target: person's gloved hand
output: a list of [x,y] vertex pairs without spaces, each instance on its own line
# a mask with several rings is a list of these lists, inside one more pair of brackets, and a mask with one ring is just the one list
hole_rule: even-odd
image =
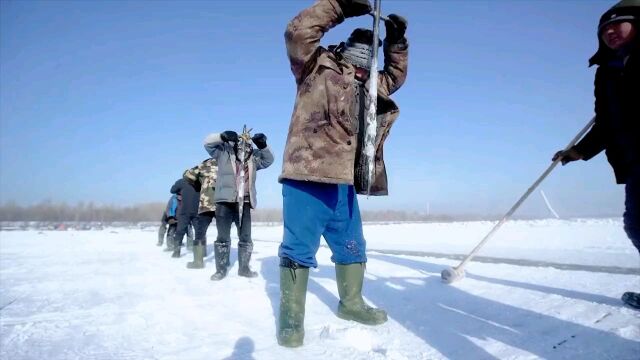
[[390,44],[396,44],[400,42],[404,38],[406,31],[408,23],[406,19],[396,14],[390,14],[388,17],[389,21],[385,21],[386,35],[385,41]]
[[343,12],[345,18],[355,17],[369,14],[372,10],[372,7],[368,0],[338,0]]
[[557,161],[559,158],[563,166],[570,162],[583,159],[583,156],[573,147],[568,150],[563,150],[556,152],[552,159],[552,161]]
[[177,223],[177,221],[175,217],[168,217],[167,222],[169,225],[173,225]]
[[197,179],[190,185],[192,185],[196,192],[200,192],[202,189],[202,184],[200,180],[198,179]]
[[238,141],[238,134],[234,131],[228,130],[223,132],[222,132],[220,136],[221,136],[221,140],[224,142],[232,142],[237,143]]
[[267,136],[262,133],[256,133],[251,139],[252,141],[256,146],[259,150],[266,148],[267,144]]

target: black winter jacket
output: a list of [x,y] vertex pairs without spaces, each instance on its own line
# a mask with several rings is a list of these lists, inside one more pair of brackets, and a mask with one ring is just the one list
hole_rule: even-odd
[[577,151],[583,155],[584,160],[588,160],[605,150],[608,160],[614,171],[617,183],[624,184],[632,168],[640,166],[640,39],[636,39],[635,46],[623,66],[611,66],[612,57],[602,56],[593,60],[598,66],[595,78],[595,109],[596,119],[595,124],[587,134],[575,147]]
[[180,206],[178,208],[177,215],[198,215],[198,210],[200,194],[190,183],[183,179],[178,179],[171,188],[170,191],[173,194],[180,194],[182,198]]

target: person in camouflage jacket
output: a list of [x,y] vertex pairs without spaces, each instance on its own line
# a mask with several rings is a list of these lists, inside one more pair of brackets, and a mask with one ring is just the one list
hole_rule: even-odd
[[[304,310],[309,267],[317,267],[316,256],[322,235],[332,251],[332,260],[336,265],[336,277],[340,299],[337,313],[339,317],[371,325],[384,323],[388,318],[385,311],[371,307],[365,303],[361,295],[366,259],[366,248],[356,193],[366,193],[367,189],[364,177],[362,153],[370,59],[374,46],[380,46],[381,40],[373,38],[373,31],[366,29],[355,29],[346,42],[325,48],[319,43],[325,33],[348,18],[370,14],[372,9],[368,0],[319,0],[291,20],[286,28],[285,40],[290,66],[298,89],[283,158],[283,168],[279,180],[283,185],[284,237],[279,249],[280,265],[280,310],[277,337],[280,345],[291,347],[301,346],[304,338]],[[392,13],[385,22],[386,34],[383,45],[384,67],[378,74],[377,113],[377,135],[375,141],[374,176],[369,195],[388,195],[387,178],[383,154],[383,145],[399,114],[399,109],[390,96],[402,86],[407,76],[408,58],[408,43],[405,35],[407,20]]]
[[[297,86],[297,94],[283,158],[283,169],[279,179],[320,182],[321,183],[354,185],[354,168],[359,140],[361,107],[356,93],[360,90],[366,91],[366,81],[357,82],[368,76],[368,70],[352,66],[345,58],[343,50],[351,41],[373,36],[368,29],[356,29],[347,43],[325,49],[318,45],[323,34],[345,20],[345,15],[341,4],[352,1],[322,0],[302,12],[289,23],[285,35],[288,56]],[[375,175],[370,195],[388,195],[386,170],[383,155],[383,146],[391,128],[399,115],[399,108],[389,96],[398,90],[406,79],[408,60],[408,44],[404,35],[395,34],[393,39],[384,39],[384,69],[378,75],[377,121],[378,125],[375,147]],[[400,27],[407,25],[402,19],[392,15],[389,19],[397,19]],[[366,189],[357,189],[360,194]]]
[[204,258],[207,253],[206,249],[207,243],[206,233],[210,224],[215,216],[215,204],[214,200],[217,175],[217,163],[215,159],[209,158],[200,163],[200,164],[185,171],[183,175],[183,179],[190,183],[196,190],[200,192],[198,214],[195,224],[195,236],[193,252],[194,257],[194,261],[187,264],[187,268],[195,269],[204,268]]

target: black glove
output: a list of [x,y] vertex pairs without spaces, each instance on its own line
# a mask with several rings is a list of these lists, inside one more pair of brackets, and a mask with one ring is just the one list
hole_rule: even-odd
[[191,183],[191,184],[196,192],[201,192],[202,188],[202,184],[200,180],[198,179],[195,180],[195,181]]
[[229,130],[222,132],[220,135],[222,141],[225,142],[232,142],[237,143],[238,141],[238,134],[234,131]]
[[385,21],[386,35],[385,41],[390,44],[396,44],[402,41],[404,38],[408,23],[406,19],[398,15],[394,14],[390,14],[388,17],[389,21]]
[[259,150],[266,148],[267,144],[267,136],[262,133],[256,133],[251,139],[252,141],[256,146]]
[[368,0],[338,0],[343,12],[345,18],[355,17],[369,14],[372,10],[372,7]]
[[583,159],[583,156],[573,147],[568,150],[563,150],[559,151],[553,156],[552,161],[557,161],[559,158],[563,166],[570,162],[579,160]]

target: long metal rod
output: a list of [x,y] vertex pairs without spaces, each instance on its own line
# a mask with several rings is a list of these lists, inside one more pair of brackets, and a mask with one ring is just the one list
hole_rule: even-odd
[[[384,21],[390,21],[389,18],[383,15],[379,15],[381,16],[379,18]],[[377,16],[375,15],[375,11],[373,11],[368,14],[372,16],[373,17]]]
[[247,149],[245,148],[250,141],[250,136],[246,126],[244,124],[242,133],[240,136],[238,146],[238,155],[240,158],[240,164],[238,184],[238,213],[239,211],[238,226],[240,227],[242,223],[244,202],[245,186],[246,188],[245,179],[246,153]]
[[[507,213],[491,230],[471,252],[455,269],[458,270],[464,267],[468,263],[499,228],[509,219],[528,197],[551,172],[562,159],[558,158],[546,169],[542,175],[538,178],[512,207]],[[592,126],[595,121],[595,115],[588,123],[571,141],[565,148],[564,151],[568,150],[576,144]]]
[[377,135],[377,105],[378,83],[378,50],[379,28],[381,9],[381,0],[375,0],[373,24],[372,55],[370,61],[370,70],[368,84],[368,101],[365,132],[364,137],[364,151],[367,162],[367,194],[369,196],[373,180],[375,163],[374,164],[375,150],[375,143]]

